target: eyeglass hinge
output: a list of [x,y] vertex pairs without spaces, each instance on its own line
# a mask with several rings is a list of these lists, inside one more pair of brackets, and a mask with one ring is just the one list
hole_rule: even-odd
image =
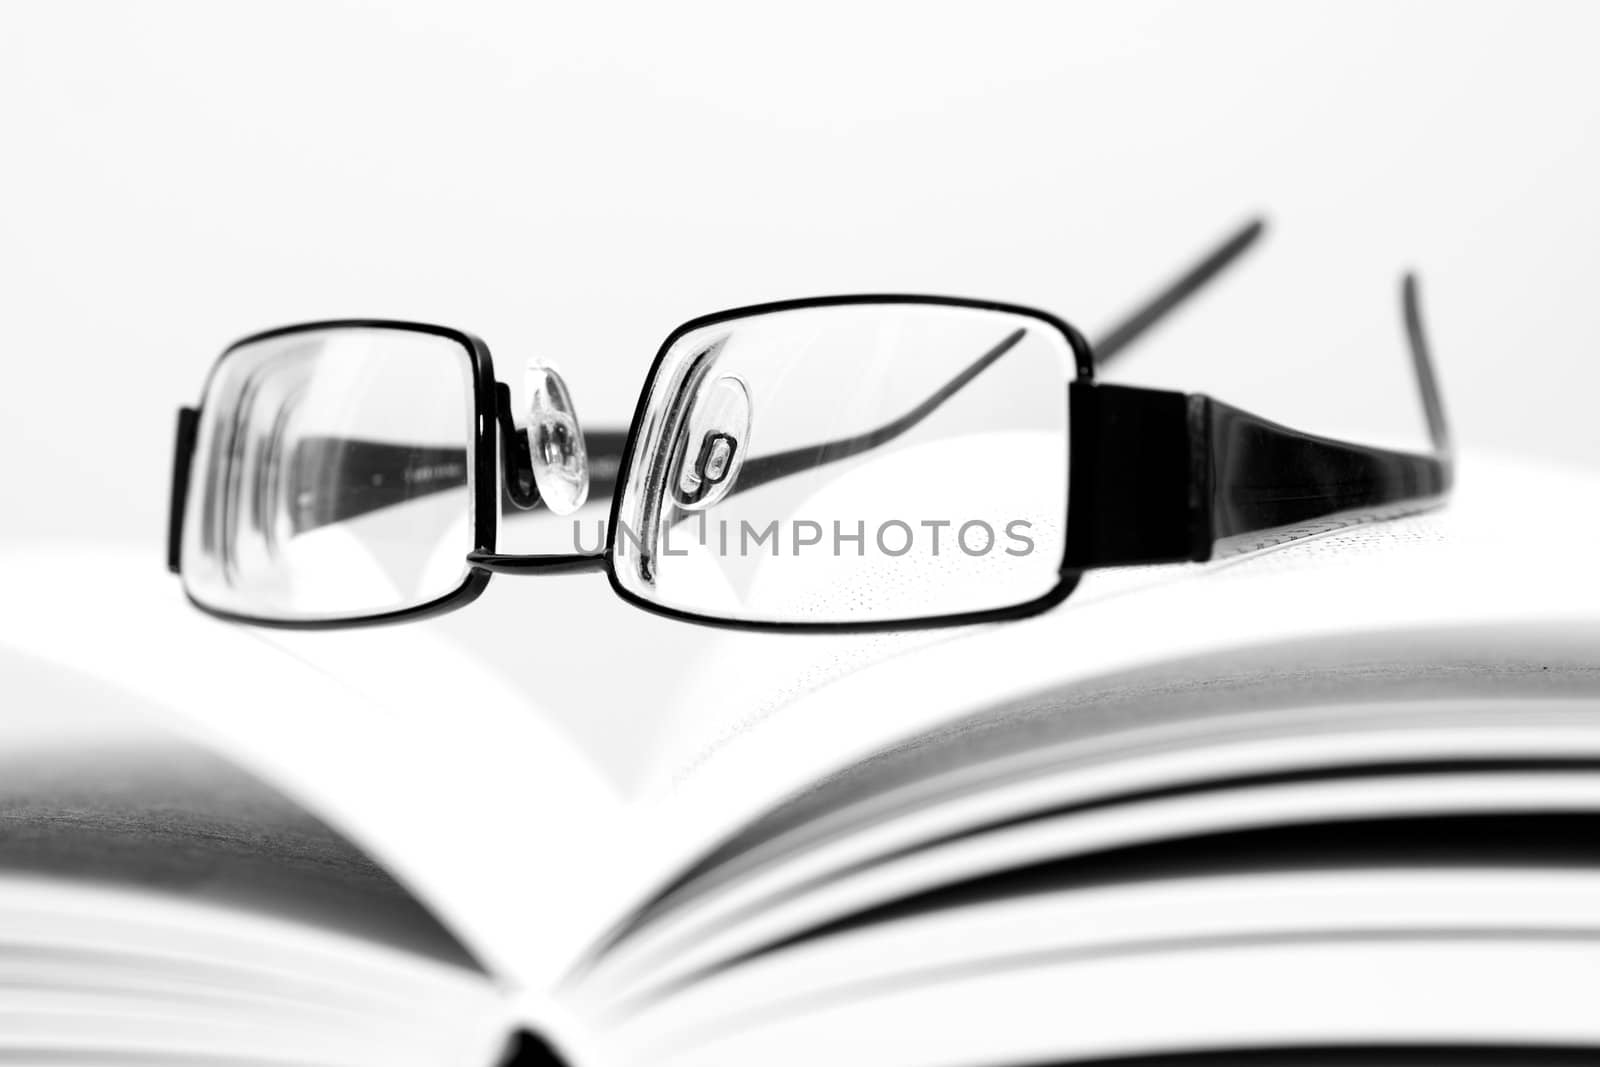
[[181,564],[182,533],[192,461],[200,413],[198,409],[185,407],[178,411],[169,512],[169,524],[167,544],[167,566],[172,573],[179,573]]

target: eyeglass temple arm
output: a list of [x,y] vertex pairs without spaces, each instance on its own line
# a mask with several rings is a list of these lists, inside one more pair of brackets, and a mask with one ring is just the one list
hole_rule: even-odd
[[1092,345],[1097,366],[1105,365],[1187,300],[1216,278],[1259,240],[1266,230],[1265,219],[1255,218],[1243,225],[1193,265],[1172,280],[1094,341]]
[[[355,518],[427,496],[467,486],[467,451],[459,447],[400,444],[354,438],[325,436],[300,439],[290,456],[290,484],[303,486],[334,485],[338,491],[309,494],[290,503],[289,525],[296,534]],[[179,413],[169,508],[167,559],[169,571],[180,570],[182,533],[199,411],[184,407]],[[584,435],[591,455],[590,472],[591,495],[608,498],[614,489],[626,435],[624,430],[588,430]],[[528,496],[517,497],[508,478],[502,482],[503,512],[531,507]]]
[[1018,328],[1003,338],[939,389],[914,408],[892,421],[865,433],[831,441],[747,459],[740,470],[733,492],[747,491],[792,474],[833,463],[881,446],[911,430],[964,388],[982,372],[1015,347],[1026,334],[1026,329]]
[[1452,487],[1454,462],[1449,429],[1424,328],[1416,279],[1407,275],[1401,287],[1405,324],[1432,449],[1429,453],[1390,451],[1302,433],[1205,396],[1119,386],[1075,384],[1072,391],[1072,462],[1066,569],[1205,560],[1277,545],[1365,521],[1416,512],[1440,503]]
[[[296,534],[357,517],[436,493],[466,486],[467,452],[459,447],[398,444],[341,437],[309,437],[297,442],[290,460],[294,470],[292,485],[337,484],[339,491],[312,495],[294,502],[290,522]],[[590,453],[590,497],[609,497],[614,490],[626,432],[621,430],[586,430],[585,441]],[[538,506],[527,466],[525,436],[515,429],[509,437],[511,456],[524,455],[515,467],[508,461],[501,488],[503,513],[508,515]]]
[[[880,446],[908,432],[950,400],[1021,341],[1026,332],[1020,328],[989,349],[912,410],[893,421],[865,433],[810,446],[746,459],[732,492],[746,491],[791,474],[836,462]],[[1233,264],[1265,232],[1264,220],[1253,219],[1122,319],[1099,341],[1092,345],[1097,365],[1105,364]]]

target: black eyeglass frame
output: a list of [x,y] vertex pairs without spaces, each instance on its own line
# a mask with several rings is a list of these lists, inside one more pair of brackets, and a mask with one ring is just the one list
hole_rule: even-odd
[[[503,555],[496,551],[503,459],[506,495],[516,507],[532,508],[538,500],[525,466],[526,438],[513,427],[507,387],[496,381],[489,347],[472,333],[429,324],[381,319],[330,320],[259,332],[231,345],[215,362],[206,384],[232,352],[250,343],[296,333],[343,327],[423,332],[459,343],[471,361],[473,381],[473,545],[461,586],[427,603],[371,616],[299,620],[261,618],[217,609],[186,595],[203,612],[232,621],[286,629],[331,629],[419,620],[464,606],[479,597],[493,574],[605,572],[612,588],[623,601],[659,616],[727,629],[750,631],[854,633],[912,630],[1014,620],[1041,613],[1067,599],[1088,570],[1119,566],[1201,561],[1285,542],[1359,522],[1425,510],[1441,502],[1453,482],[1453,460],[1447,423],[1424,331],[1415,279],[1408,274],[1401,285],[1404,319],[1433,451],[1430,455],[1373,448],[1295,431],[1204,395],[1098,383],[1094,370],[1221,269],[1261,233],[1257,222],[1241,232],[1107,336],[1096,349],[1073,325],[1046,310],[996,301],[916,294],[861,294],[784,300],[716,312],[684,322],[666,337],[653,360],[623,444],[612,493],[606,544],[599,554]],[[1057,331],[1071,347],[1076,377],[1066,383],[1069,443],[1066,536],[1056,584],[1039,598],[999,608],[904,619],[812,622],[747,620],[704,615],[654,603],[623,586],[616,573],[614,552],[623,496],[655,382],[674,343],[692,331],[751,316],[814,308],[872,304],[940,306],[999,312],[1030,318]],[[169,524],[168,567],[181,575],[182,530],[199,410],[186,408],[179,413]],[[588,435],[616,440],[615,430]]]
[[[470,367],[473,408],[471,442],[473,548],[470,555],[495,552],[500,511],[501,483],[495,448],[501,422],[509,419],[509,404],[500,402],[499,393],[506,388],[496,380],[491,352],[486,343],[471,333],[435,324],[368,318],[308,322],[262,331],[243,338],[228,346],[212,365],[201,391],[207,397],[216,374],[235,351],[259,342],[292,335],[337,329],[372,329],[419,333],[444,338],[459,345]],[[477,600],[489,583],[490,571],[470,564],[460,584],[453,591],[427,602],[369,616],[293,620],[253,616],[212,607],[195,598],[184,583],[185,596],[197,609],[224,620],[281,629],[335,629],[416,621],[451,611]],[[183,531],[193,458],[202,409],[188,407],[179,410],[168,531],[168,569],[181,576]]]
[[1095,357],[1089,341],[1067,321],[1047,311],[1005,302],[921,294],[851,294],[783,300],[714,312],[682,323],[666,337],[651,364],[629,431],[610,512],[607,543],[604,554],[605,571],[612,588],[625,602],[663,617],[729,629],[771,632],[811,631],[836,633],[911,630],[1013,620],[1040,613],[1068,597],[1082,576],[1066,571],[1066,550],[1059,565],[1057,584],[1046,594],[1013,606],[896,620],[870,620],[858,622],[770,622],[703,615],[657,604],[632,592],[619,581],[613,559],[615,532],[620,528],[622,496],[621,488],[627,484],[637,443],[654,385],[671,350],[682,337],[698,329],[760,315],[827,307],[874,305],[927,305],[1006,313],[1038,320],[1058,332],[1071,348],[1077,378],[1066,384],[1093,383]]

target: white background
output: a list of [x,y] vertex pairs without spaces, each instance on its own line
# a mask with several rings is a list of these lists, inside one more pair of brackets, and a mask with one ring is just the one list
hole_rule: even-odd
[[[0,425],[6,491],[0,544],[95,537],[140,545],[160,568],[173,417],[224,344],[256,329],[318,317],[380,316],[439,321],[484,335],[513,384],[525,357],[540,355],[564,369],[587,423],[624,423],[660,337],[684,317],[751,301],[856,290],[931,291],[1045,305],[1093,333],[1158,279],[1255,211],[1269,215],[1274,231],[1245,265],[1116,368],[1120,380],[1205,391],[1310,431],[1420,442],[1420,416],[1401,344],[1395,282],[1404,267],[1420,268],[1446,396],[1464,442],[1600,466],[1600,208],[1600,4],[1252,3],[654,5],[319,3],[9,3],[0,8],[0,309],[4,346]],[[475,607],[432,626],[483,647],[483,659],[560,710],[572,733],[625,778],[661,728],[647,700],[605,686],[618,672],[666,686],[707,648],[708,632],[633,612],[593,578],[500,580]],[[95,575],[76,575],[67,587],[92,604]]]

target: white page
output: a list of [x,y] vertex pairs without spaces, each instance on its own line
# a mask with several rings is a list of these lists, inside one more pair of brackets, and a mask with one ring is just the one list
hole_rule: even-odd
[[676,900],[629,933],[626,946],[611,950],[602,974],[637,953],[675,955],[674,945],[691,944],[781,903],[821,892],[836,892],[839,877],[939,839],[1047,811],[1192,783],[1202,789],[1243,776],[1338,767],[1378,767],[1450,760],[1565,760],[1600,757],[1600,698],[1329,706],[1268,711],[1203,722],[1182,722],[1032,754],[1037,760],[1012,759],[973,775],[964,790],[901,790],[911,796],[885,808],[878,821],[848,827],[796,853],[784,853],[730,881],[718,881],[685,900]]
[[508,1008],[496,989],[475,973],[357,938],[162,892],[8,876],[0,880],[0,938],[5,944],[6,995],[0,1009],[0,1056],[21,1062],[58,1055],[76,1060],[97,1051],[110,1063],[136,1056],[227,1062],[251,1056],[312,1064],[444,1064],[477,1067],[491,1060],[504,1041]]
[[[987,971],[940,983],[857,995],[768,1025],[682,1045],[668,1045],[651,1036],[597,1043],[594,1062],[706,1067],[871,1062],[908,1067],[975,1067],[1206,1049],[1401,1044],[1591,1046],[1600,1041],[1600,1016],[1592,1007],[1600,950],[1594,941],[1552,939],[1535,936],[1451,940],[1414,939],[1291,940],[1238,947],[1129,956],[1080,967],[1040,964]],[[1528,995],[1529,975],[1537,975],[1539,996]]]
[[[430,628],[404,627],[329,633],[275,634],[211,619],[184,602],[176,580],[146,554],[81,547],[0,551],[1,647],[86,683],[164,717],[163,725],[216,750],[275,785],[350,837],[442,915],[445,921],[505,982],[542,989],[585,940],[624,889],[594,875],[588,864],[604,859],[596,842],[616,841],[620,797],[532,700],[508,688]],[[49,715],[60,696],[12,690],[7,699]],[[63,594],[63,575],[78,582],[95,581],[95,597]]]
[[[1353,632],[1451,632],[1510,627],[1557,650],[1596,645],[1600,598],[1571,595],[1574,588],[1600,588],[1600,570],[1588,543],[1600,501],[1592,479],[1467,458],[1460,501],[1430,516],[1367,527],[1228,564],[1155,568],[1091,575],[1074,600],[1033,621],[879,639],[728,633],[704,648],[701,684],[675,688],[646,670],[595,681],[597,699],[632,702],[642,716],[669,716],[656,777],[628,804],[610,783],[618,779],[574,749],[560,723],[582,709],[540,709],[533,641],[526,678],[513,685],[429,627],[395,627],[339,633],[269,634],[208,619],[183,602],[176,582],[144,553],[12,548],[0,560],[0,583],[9,605],[0,616],[0,641],[66,669],[84,671],[172,709],[173,719],[289,791],[370,850],[427,899],[501,973],[531,990],[544,989],[594,935],[664,876],[760,810],[875,751],[983,708],[1127,667],[1257,645],[1268,639],[1338,640]],[[63,590],[63,576],[97,588]]]
[[903,919],[792,947],[684,989],[608,1026],[613,1042],[664,1049],[695,1040],[722,1038],[848,1001],[1029,965],[1091,967],[1103,960],[1195,949],[1221,956],[1251,942],[1449,938],[1465,942],[1515,933],[1530,938],[1600,941],[1600,875],[1592,871],[1486,868],[1285,871],[1186,877],[1016,897]]
[[1467,646],[1488,656],[1508,644],[1543,649],[1561,662],[1591,663],[1600,644],[1600,558],[1593,552],[1591,531],[1600,526],[1600,482],[1587,475],[1478,456],[1461,459],[1461,486],[1449,506],[1422,516],[1368,525],[1221,563],[1125,569],[1090,574],[1067,604],[1025,621],[868,639],[814,635],[730,634],[702,660],[702,677],[673,702],[677,721],[653,782],[640,793],[622,879],[639,885],[678,869],[762,811],[867,757],[982,709],[1025,702],[1042,692],[1186,657],[1207,657],[1275,643],[1312,642],[1336,649],[1355,635],[1373,635],[1403,649],[1414,643],[1424,657]]
[[1600,811],[1600,780],[1592,771],[1530,773],[1470,773],[1322,781],[1240,788],[1217,793],[1166,798],[1028,822],[927,849],[841,877],[794,898],[777,900],[728,924],[708,923],[689,930],[667,930],[610,958],[577,990],[585,1003],[603,1005],[644,995],[731,958],[863,910],[946,885],[1005,870],[1139,844],[1237,830],[1363,818],[1559,811]]

